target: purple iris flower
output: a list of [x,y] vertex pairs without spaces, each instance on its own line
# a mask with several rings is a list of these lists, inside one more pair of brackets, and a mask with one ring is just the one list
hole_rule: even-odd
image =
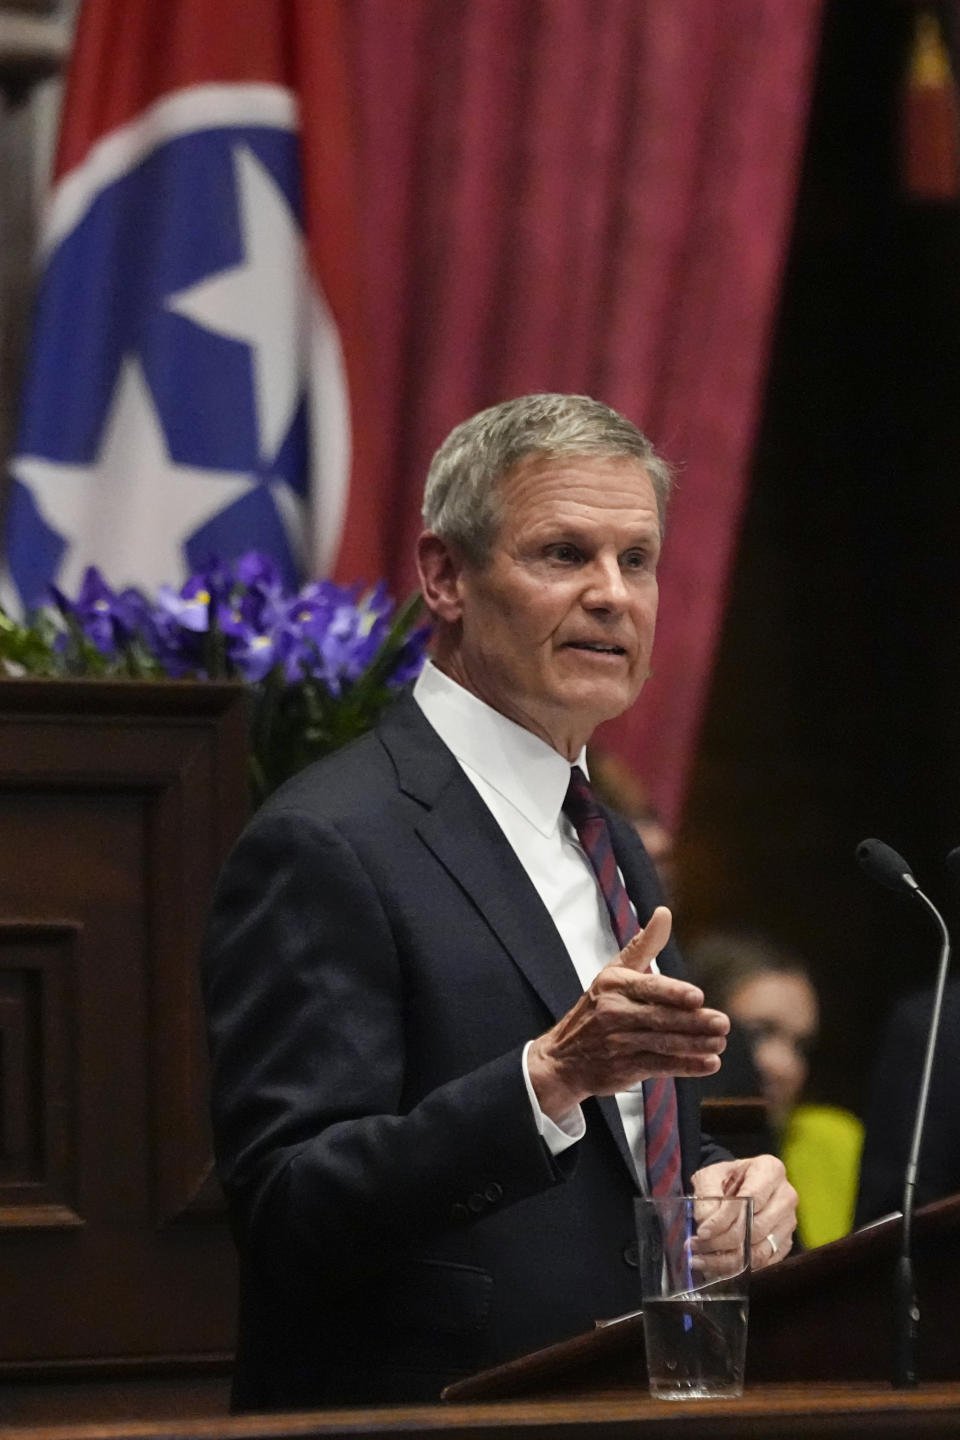
[[238,558],[234,566],[234,577],[237,584],[246,588],[257,588],[263,591],[283,593],[283,581],[279,569],[271,557],[260,552],[252,551]]
[[340,695],[344,683],[358,679],[367,668],[383,641],[388,628],[389,601],[378,590],[369,602],[358,603],[356,587],[343,588],[327,580],[305,586],[288,611],[288,629],[290,641],[285,658],[287,678],[294,681],[308,674],[322,681],[333,695]]
[[308,677],[324,677],[325,669],[320,648],[330,622],[331,610],[329,598],[317,584],[306,587],[288,604],[281,625],[284,638],[283,659],[286,676],[290,683],[296,683]]
[[115,593],[95,566],[86,570],[75,601],[53,588],[51,593],[64,622],[58,626],[49,614],[38,623],[38,636],[53,651],[47,668],[53,673],[79,673],[238,678],[253,688],[251,773],[258,800],[302,764],[373,723],[388,694],[415,677],[423,665],[429,626],[410,631],[415,606],[404,608],[402,629],[385,650],[394,623],[394,606],[383,583],[365,595],[361,586],[342,587],[329,580],[313,581],[291,596],[273,560],[251,551],[229,563],[213,557],[180,588],[161,586],[152,601],[132,587]]
[[[118,595],[107,583],[97,567],[90,566],[85,570],[77,598],[72,602],[54,586],[50,587],[55,603],[66,618],[72,618],[83,634],[103,656],[112,658],[137,635],[147,607],[144,597],[134,590],[127,590]],[[60,648],[66,648],[70,644],[66,639]]]
[[[227,600],[234,585],[234,574],[229,563],[215,555],[211,555],[205,565],[201,566],[187,582],[187,586],[193,585],[207,592],[214,605]],[[186,594],[186,586],[181,591],[181,595]]]
[[159,586],[152,612],[152,648],[160,664],[177,678],[186,675],[206,676],[205,637],[209,634],[211,619],[228,600],[232,582],[229,569],[213,557],[204,569],[191,576],[178,591],[169,585]]
[[229,646],[229,657],[232,665],[247,683],[255,683],[263,680],[279,659],[281,638],[278,634],[258,633],[248,627],[245,632],[236,631]]
[[150,602],[142,592],[129,586],[116,596],[116,614],[130,634],[142,633],[150,624],[153,612]]
[[[179,588],[160,586],[153,604],[134,588],[115,593],[95,566],[87,568],[75,602],[56,589],[51,590],[59,610],[109,662],[121,662],[139,648],[168,676],[206,678],[208,674],[234,674],[254,686],[279,666],[289,686],[311,680],[335,698],[367,672],[388,637],[393,606],[383,582],[364,597],[360,585],[345,587],[328,580],[310,582],[294,597],[286,592],[280,572],[270,557],[251,551],[229,564],[214,557]],[[386,684],[392,689],[407,683],[422,667],[428,631],[423,627],[407,637],[396,653]],[[69,631],[56,644],[66,658],[72,653]]]
[[213,600],[204,575],[196,575],[187,580],[178,593],[170,586],[159,586],[157,593],[157,609],[185,629],[197,633],[206,633],[209,629],[211,607]]
[[153,613],[150,640],[150,648],[162,670],[173,678],[192,677],[202,679],[208,678],[205,648],[207,634],[183,628],[170,613],[158,607]]
[[264,636],[272,642],[270,665],[275,663],[280,649],[280,633],[286,620],[289,598],[284,592],[282,579],[274,563],[269,557],[251,551],[236,562],[231,585],[218,603],[216,613],[218,626],[228,638],[228,654],[245,676],[251,663],[256,671],[261,663],[254,657],[265,651]]
[[398,689],[412,681],[419,675],[425,661],[427,646],[431,632],[431,625],[425,625],[420,627],[410,635],[398,652],[397,658],[386,683],[392,689]]

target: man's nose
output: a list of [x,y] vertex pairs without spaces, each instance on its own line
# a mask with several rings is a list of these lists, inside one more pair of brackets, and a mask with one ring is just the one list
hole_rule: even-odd
[[625,604],[628,592],[618,557],[596,556],[593,561],[589,570],[587,587],[583,597],[584,603],[588,608],[601,609],[617,609]]

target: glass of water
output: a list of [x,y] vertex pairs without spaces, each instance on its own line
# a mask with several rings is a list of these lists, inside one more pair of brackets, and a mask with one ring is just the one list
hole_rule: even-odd
[[636,1209],[644,1331],[650,1393],[662,1399],[734,1397],[742,1395],[747,1334],[752,1200],[748,1197],[675,1197],[637,1200]]

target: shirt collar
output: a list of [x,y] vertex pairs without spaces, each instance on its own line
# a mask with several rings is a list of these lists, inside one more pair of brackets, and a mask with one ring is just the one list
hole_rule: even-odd
[[[570,762],[543,740],[494,709],[427,661],[415,684],[413,694],[424,715],[460,763],[474,771],[546,837],[554,833],[570,777]],[[586,773],[585,751],[576,761]]]

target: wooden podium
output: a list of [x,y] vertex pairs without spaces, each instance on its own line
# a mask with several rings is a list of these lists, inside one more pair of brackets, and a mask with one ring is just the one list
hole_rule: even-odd
[[[893,1268],[900,1241],[900,1219],[895,1217],[756,1273],[752,1276],[746,1382],[842,1381],[887,1381],[892,1371],[891,1308]],[[591,1396],[636,1389],[646,1383],[642,1320],[639,1315],[599,1328],[451,1384],[442,1394],[446,1402],[459,1403],[527,1397]],[[960,1198],[960,1194],[917,1210],[914,1219],[914,1252],[920,1320],[919,1375],[923,1381],[960,1380],[960,1338],[956,1321],[957,1298],[960,1293]]]
[[199,992],[198,950],[214,876],[249,811],[244,687],[210,682],[1,679],[0,688],[0,1217],[4,1302],[0,1309],[0,1387],[12,1378],[37,1385],[105,1375],[206,1375],[228,1371],[234,1329],[235,1255],[213,1169],[207,1110],[207,1060]]

